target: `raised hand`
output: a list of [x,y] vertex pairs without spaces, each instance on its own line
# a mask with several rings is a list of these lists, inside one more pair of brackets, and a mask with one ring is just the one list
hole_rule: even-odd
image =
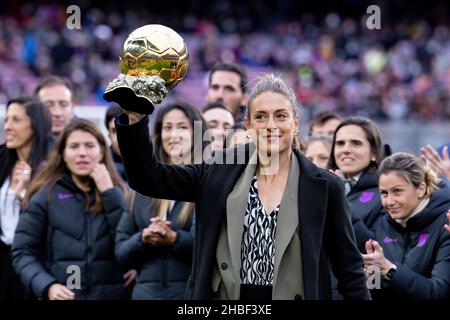
[[25,190],[31,178],[31,167],[24,161],[18,161],[14,167],[12,175],[11,187],[14,190],[17,197],[20,197],[21,193]]
[[364,267],[365,271],[369,266],[377,266],[380,270],[381,275],[384,276],[390,268],[394,266],[394,264],[384,257],[383,249],[377,241],[370,239],[365,243],[366,253],[367,254],[363,254]]
[[90,174],[90,176],[94,181],[99,191],[102,192],[114,187],[111,177],[106,167],[106,166],[102,163],[96,165]]
[[450,179],[450,160],[448,152],[448,147],[444,145],[442,152],[442,158],[438,153],[430,144],[420,149],[421,153],[421,158],[440,176],[444,176]]

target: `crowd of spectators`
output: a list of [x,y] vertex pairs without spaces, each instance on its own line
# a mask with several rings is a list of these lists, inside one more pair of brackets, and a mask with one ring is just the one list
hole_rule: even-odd
[[334,12],[318,15],[299,14],[298,19],[280,20],[275,13],[266,25],[271,27],[257,28],[251,18],[243,13],[239,19],[224,18],[219,21],[187,14],[181,19],[161,15],[151,10],[101,10],[93,7],[81,9],[81,29],[70,30],[66,25],[66,5],[50,4],[33,5],[27,4],[10,13],[4,12],[0,18],[0,105],[10,98],[31,92],[40,77],[51,74],[67,77],[74,84],[74,97],[76,105],[107,105],[101,96],[107,84],[119,74],[118,59],[122,44],[131,31],[144,24],[159,23],[173,27],[185,38],[190,54],[190,66],[187,76],[171,95],[178,96],[200,108],[204,106],[208,70],[216,61],[239,62],[247,69],[251,79],[268,71],[282,74],[287,83],[294,87],[299,100],[309,116],[321,110],[335,110],[344,115],[359,115],[381,120],[413,119],[420,120],[446,119],[450,117],[450,29],[448,24],[418,18],[408,22],[383,23],[380,30],[371,30],[366,27],[366,12],[362,11],[359,17],[346,17]]

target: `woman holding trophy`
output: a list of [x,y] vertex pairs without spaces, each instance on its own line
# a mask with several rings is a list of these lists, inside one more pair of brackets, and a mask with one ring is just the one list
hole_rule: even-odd
[[[350,299],[370,299],[364,275],[362,258],[356,246],[343,186],[338,177],[319,169],[299,152],[296,141],[300,123],[296,110],[296,97],[280,78],[270,75],[260,78],[249,97],[246,124],[253,142],[233,148],[217,151],[212,158],[186,166],[165,164],[157,160],[148,130],[149,113],[153,111],[153,104],[160,101],[167,91],[163,84],[172,82],[152,68],[152,63],[145,64],[150,71],[145,75],[139,67],[144,64],[134,63],[136,72],[127,71],[112,82],[105,93],[105,97],[118,103],[127,112],[116,120],[119,145],[131,188],[151,197],[192,202],[196,203],[196,227],[192,273],[188,285],[188,298],[197,299],[269,300],[274,299],[331,299],[329,261],[338,280],[338,288],[344,297]],[[135,30],[129,38],[136,39],[135,32],[148,32],[142,45],[158,48],[168,45],[160,42],[163,37],[151,25]],[[136,52],[135,40],[126,40],[121,64],[126,63],[128,45]],[[175,47],[172,52],[183,52]],[[160,65],[176,65],[169,62]],[[180,37],[175,32],[173,38]]]

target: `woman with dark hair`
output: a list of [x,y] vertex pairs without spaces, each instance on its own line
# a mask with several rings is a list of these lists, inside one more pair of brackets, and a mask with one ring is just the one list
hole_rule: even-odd
[[[371,291],[373,299],[396,301],[400,299],[420,299],[425,300],[448,299],[450,291],[450,234],[441,226],[447,222],[446,214],[450,207],[450,191],[448,185],[440,181],[435,172],[416,156],[406,153],[396,153],[382,161],[378,171],[379,175],[378,180],[382,204],[387,213],[382,219],[375,232],[369,235],[365,244],[366,253],[363,257],[367,276],[381,275],[380,287]],[[377,284],[376,279],[373,284]]]
[[358,248],[362,251],[364,248],[364,241],[363,236],[367,230],[373,230],[382,215],[382,207],[379,195],[376,171],[378,166],[384,158],[384,146],[380,131],[377,125],[369,119],[361,117],[350,117],[341,122],[334,133],[329,168],[340,176],[344,182],[347,198],[350,202],[352,215],[352,221],[355,233]]
[[24,200],[24,209],[18,224],[12,249],[12,256],[14,268],[21,278],[27,289],[31,289],[38,298],[54,300],[89,299],[119,299],[123,297],[124,287],[121,270],[114,256],[114,241],[116,227],[121,215],[126,209],[124,194],[127,190],[116,170],[102,133],[91,121],[78,119],[68,125],[53,148],[46,164],[31,182]]
[[6,115],[4,127],[6,142],[0,146],[0,300],[7,299],[24,299],[23,287],[12,266],[10,255],[10,249],[13,242],[15,229],[19,220],[20,204],[30,179],[35,175],[39,167],[46,158],[50,142],[51,130],[51,120],[49,114],[41,103],[34,101],[30,98],[24,97],[10,100],[6,106]]
[[[154,199],[133,191],[130,197],[130,213],[123,213],[117,230],[116,243],[116,255],[118,259],[127,268],[133,268],[139,270],[137,280],[132,293],[132,299],[138,300],[149,299],[184,299],[187,283],[191,270],[194,236],[194,204],[191,202]],[[202,115],[193,107],[184,103],[175,103],[162,108],[159,112],[155,121],[153,139],[156,154],[161,162],[168,163],[179,162],[182,166],[193,162],[195,151],[202,153],[203,149],[194,150],[194,129],[195,123],[202,128],[200,142],[207,127]]]

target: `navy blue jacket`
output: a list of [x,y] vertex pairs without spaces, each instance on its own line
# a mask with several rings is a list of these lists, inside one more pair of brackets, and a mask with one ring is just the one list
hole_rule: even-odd
[[185,225],[179,225],[178,218],[184,202],[176,202],[166,219],[172,222],[171,228],[178,233],[175,243],[171,246],[148,246],[141,241],[142,230],[149,226],[151,218],[158,214],[151,205],[153,199],[137,193],[130,213],[125,212],[122,216],[118,226],[116,238],[116,257],[127,269],[132,268],[138,270],[138,277],[132,293],[132,299],[136,300],[153,299],[184,299],[188,279],[191,271],[194,236],[194,220],[192,214]]
[[384,213],[380,197],[376,172],[364,172],[356,184],[351,190],[347,196],[347,198],[350,204],[352,215],[352,221],[357,245],[360,251],[364,251],[365,239],[364,235],[369,231],[373,231],[380,222],[380,220],[384,215]]
[[125,200],[119,188],[111,188],[101,194],[104,210],[103,214],[86,211],[84,195],[75,184],[69,175],[65,174],[52,188],[45,187],[34,194],[28,206],[21,215],[12,248],[13,265],[26,287],[32,289],[37,297],[47,299],[49,286],[54,283],[66,285],[68,279],[70,284],[74,284],[69,277],[75,274],[71,266],[79,267],[81,278],[81,289],[73,289],[77,299],[120,299],[123,295],[123,286],[122,273],[114,254],[115,236],[115,231],[120,218],[125,209]]
[[385,215],[375,233],[375,238],[380,244],[387,259],[398,266],[391,281],[382,280],[382,290],[373,289],[371,293],[374,299],[388,299],[392,301],[400,299],[424,299],[428,300],[445,299],[449,298],[450,278],[450,234],[443,227],[447,220],[446,213],[450,207],[450,188],[442,184],[442,187],[434,192],[426,208],[409,220],[405,228],[395,221],[389,215]]

